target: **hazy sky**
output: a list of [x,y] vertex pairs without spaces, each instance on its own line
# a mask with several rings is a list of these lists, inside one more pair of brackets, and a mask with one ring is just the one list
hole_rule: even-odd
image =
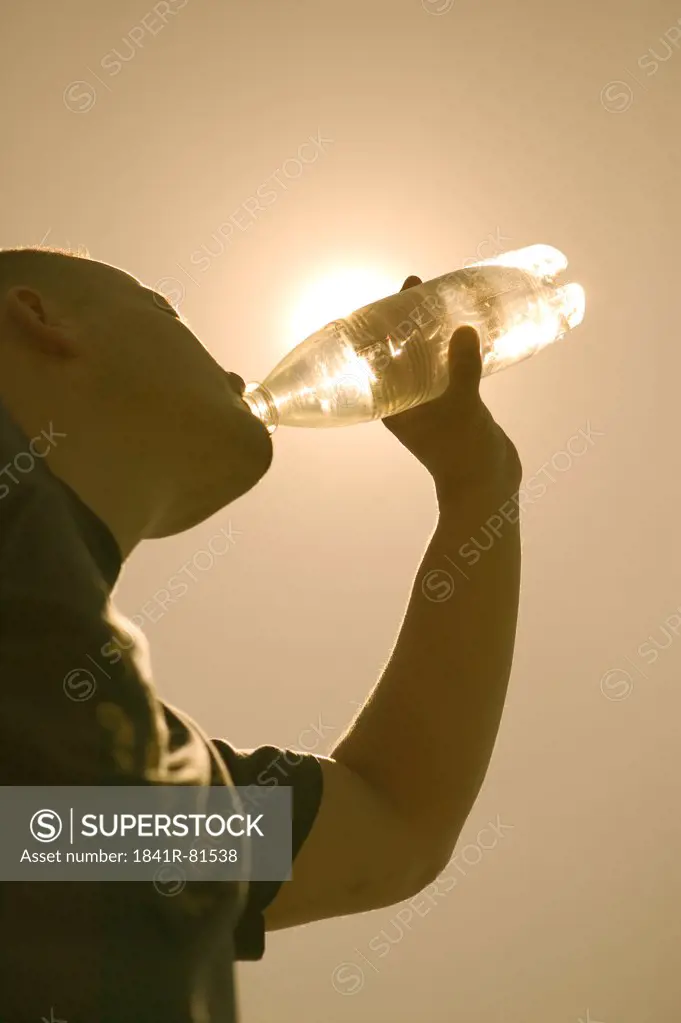
[[[250,0],[116,1],[64,0],[56,5],[10,5],[3,13],[2,244],[78,245],[169,293],[219,360],[248,380],[262,379],[291,344],[356,298],[355,306],[397,289],[408,274],[435,277],[477,257],[541,241],[560,247],[587,294],[587,318],[570,340],[483,384],[483,397],[517,446],[536,498],[525,512],[523,581],[518,639],[508,705],[489,775],[435,900],[269,935],[264,961],[239,967],[240,998],[246,1023],[412,1023],[676,1023],[681,1005],[679,897],[679,739],[681,715],[681,574],[678,393],[681,377],[678,318],[680,213],[681,5],[661,0],[577,0],[573,4],[460,0]],[[326,754],[374,682],[391,648],[436,513],[430,480],[380,424],[332,431],[279,430],[271,472],[249,496],[188,534],[144,546],[131,560],[117,594],[122,611],[142,618],[161,695],[192,713],[206,730],[244,748],[269,743],[296,746],[318,726],[317,752]],[[231,522],[233,544],[209,569],[196,570],[186,595],[163,613],[148,609],[155,593]]]

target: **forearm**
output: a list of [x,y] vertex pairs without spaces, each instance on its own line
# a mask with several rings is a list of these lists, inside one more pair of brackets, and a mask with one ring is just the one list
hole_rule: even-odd
[[[509,680],[515,639],[520,583],[520,533],[515,506],[502,489],[468,491],[453,509],[443,510],[414,583],[407,613],[391,658],[369,700],[331,755],[359,774],[404,814],[441,858],[450,855],[485,777],[498,731]],[[498,535],[483,528],[493,515]],[[502,508],[503,527],[496,525]]]

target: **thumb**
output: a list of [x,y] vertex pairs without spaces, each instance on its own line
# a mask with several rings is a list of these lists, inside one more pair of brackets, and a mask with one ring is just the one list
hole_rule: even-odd
[[471,325],[464,325],[457,329],[451,337],[448,352],[449,383],[446,395],[456,398],[457,403],[479,397],[479,387],[482,374],[482,359],[479,333]]

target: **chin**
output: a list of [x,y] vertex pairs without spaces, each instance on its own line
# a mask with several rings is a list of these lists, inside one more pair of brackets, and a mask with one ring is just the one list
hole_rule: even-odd
[[242,414],[239,408],[237,415],[238,430],[231,430],[228,437],[223,443],[224,457],[217,462],[214,454],[201,463],[209,477],[197,481],[198,486],[191,490],[186,484],[189,473],[184,474],[180,489],[183,496],[182,502],[172,507],[149,535],[150,538],[162,538],[188,530],[209,518],[248,492],[263,478],[272,463],[273,449],[271,437],[265,426],[245,407]]

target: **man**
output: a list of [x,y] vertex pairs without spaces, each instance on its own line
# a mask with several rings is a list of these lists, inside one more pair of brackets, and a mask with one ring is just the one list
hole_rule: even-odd
[[[144,639],[112,608],[110,597],[123,563],[144,539],[168,536],[190,528],[246,493],[266,473],[273,455],[270,437],[242,400],[243,380],[221,368],[166,301],[117,268],[64,251],[23,249],[0,252],[0,785],[179,784],[197,786],[264,784],[273,776],[292,789],[294,875],[287,883],[194,883],[173,898],[161,898],[150,883],[0,883],[0,1018],[11,1023],[52,1017],[76,1023],[221,1023],[236,1020],[232,960],[261,958],[265,931],[384,907],[416,895],[445,868],[484,778],[499,726],[512,661],[520,580],[520,547],[516,497],[522,476],[517,452],[479,398],[481,364],[478,337],[470,328],[457,331],[450,345],[450,385],[442,398],[384,421],[387,428],[431,473],[439,513],[392,657],[362,710],[328,757],[269,748],[240,752],[223,740],[211,740],[196,723],[158,698],[146,664]],[[66,681],[86,656],[116,642],[120,655],[87,701],[68,700]],[[463,576],[451,564],[492,515],[502,524],[495,542]]]

